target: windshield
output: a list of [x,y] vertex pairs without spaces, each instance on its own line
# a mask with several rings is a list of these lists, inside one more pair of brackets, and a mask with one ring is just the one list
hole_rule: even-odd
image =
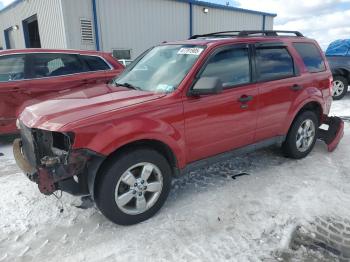
[[197,60],[204,49],[204,46],[186,45],[164,45],[155,47],[148,51],[142,58],[129,68],[122,74],[114,80],[114,85],[120,85],[139,90],[155,92],[162,92],[169,93],[175,90]]

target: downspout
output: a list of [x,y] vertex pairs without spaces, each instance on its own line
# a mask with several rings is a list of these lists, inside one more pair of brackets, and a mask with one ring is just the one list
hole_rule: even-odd
[[262,30],[265,31],[266,27],[266,15],[263,15],[263,21]]
[[92,0],[93,17],[94,25],[95,36],[95,40],[96,50],[99,51],[100,51],[100,47],[99,32],[98,20],[97,13],[97,9],[96,0]]
[[193,5],[190,1],[189,3],[189,13],[190,11],[189,16],[190,16],[189,19],[189,34],[191,38],[193,35]]

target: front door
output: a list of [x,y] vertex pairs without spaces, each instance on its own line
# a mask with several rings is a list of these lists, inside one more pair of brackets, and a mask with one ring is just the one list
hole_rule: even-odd
[[245,45],[237,45],[218,50],[210,57],[203,70],[201,70],[200,77],[218,77],[223,83],[224,87],[224,91],[220,94],[197,97],[186,97],[184,103],[185,125],[186,140],[188,151],[188,163],[238,148],[253,143],[255,134],[257,110],[257,86],[251,82],[251,68],[249,48]]

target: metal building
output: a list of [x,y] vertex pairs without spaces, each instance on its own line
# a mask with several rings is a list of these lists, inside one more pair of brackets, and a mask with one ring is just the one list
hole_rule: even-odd
[[146,49],[161,42],[188,38],[189,36],[217,31],[253,29],[257,30],[266,29],[273,29],[273,21],[275,14],[266,13],[192,0],[17,0],[10,5],[0,11],[0,48],[6,49],[13,48],[37,47],[50,48],[91,49],[113,51],[115,56],[121,59],[133,59]]

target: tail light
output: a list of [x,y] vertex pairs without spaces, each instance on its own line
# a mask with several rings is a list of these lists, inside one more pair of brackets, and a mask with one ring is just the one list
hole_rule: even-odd
[[330,76],[328,80],[329,80],[328,86],[329,85],[330,94],[333,95],[333,76]]

